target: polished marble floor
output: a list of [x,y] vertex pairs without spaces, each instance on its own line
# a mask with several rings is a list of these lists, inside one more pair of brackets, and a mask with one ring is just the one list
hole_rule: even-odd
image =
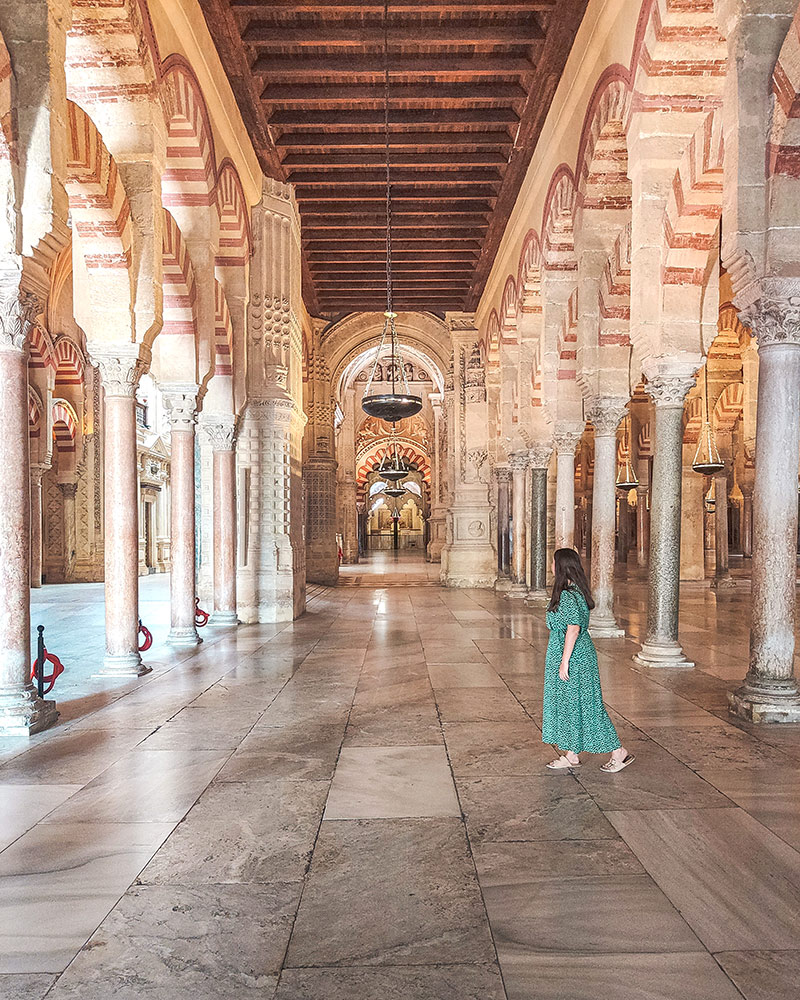
[[618,775],[601,774],[593,756],[574,774],[550,774],[540,734],[542,666],[547,637],[540,610],[486,591],[445,591],[436,585],[436,566],[389,553],[343,571],[342,587],[311,590],[308,615],[293,624],[204,630],[206,641],[195,651],[166,648],[166,579],[142,581],[143,607],[156,636],[148,677],[115,685],[93,675],[102,647],[102,588],[46,587],[35,595],[34,622],[43,621],[69,668],[58,694],[64,714],[58,727],[29,741],[0,742],[0,997],[16,1000],[515,1000],[779,1000],[796,997],[800,965],[800,727],[753,727],[727,718],[726,691],[746,671],[748,587],[718,595],[702,586],[682,592],[682,640],[699,667],[690,671],[645,671],[630,662],[645,618],[642,581],[620,583],[616,612],[630,639],[598,641],[605,701],[637,764]]

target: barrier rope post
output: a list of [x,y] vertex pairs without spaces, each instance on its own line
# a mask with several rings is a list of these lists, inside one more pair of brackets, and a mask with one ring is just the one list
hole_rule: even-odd
[[39,699],[43,699],[44,695],[44,665],[45,661],[44,626],[40,625],[37,628],[38,633],[37,654],[36,670],[37,690]]

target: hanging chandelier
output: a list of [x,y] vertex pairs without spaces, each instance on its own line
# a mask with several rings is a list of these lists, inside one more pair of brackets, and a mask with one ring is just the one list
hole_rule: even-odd
[[383,491],[385,495],[394,498],[398,498],[403,496],[408,492],[405,487],[398,483],[387,487]]
[[708,357],[704,369],[703,418],[703,424],[699,435],[697,448],[692,465],[693,471],[705,475],[712,475],[724,469],[725,465],[718,450],[709,418],[708,407]]
[[[623,441],[625,457],[625,461],[620,465],[616,481],[616,488],[622,491],[629,491],[638,487],[638,479],[635,473],[631,462],[630,429],[631,414],[629,407],[625,415],[624,422]],[[628,373],[629,389],[629,397],[632,397],[631,374],[633,350],[632,343],[629,348],[629,369]]]
[[381,478],[391,482],[398,482],[403,479],[408,475],[408,471],[398,452],[395,429],[394,423],[392,426],[392,446],[384,455],[378,470],[378,474]]
[[[380,343],[361,403],[363,410],[368,414],[394,423],[398,420],[412,416],[422,409],[422,398],[411,392],[400,350],[395,323],[397,315],[393,309],[391,182],[390,165],[390,140],[389,107],[390,81],[388,35],[388,0],[384,2],[384,109],[386,172],[386,273],[387,305]],[[390,345],[389,367],[390,371],[390,392],[373,393],[372,388],[379,361],[386,347],[387,337]]]

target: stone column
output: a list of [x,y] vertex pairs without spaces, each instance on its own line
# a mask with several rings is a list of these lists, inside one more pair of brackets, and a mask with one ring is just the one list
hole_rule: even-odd
[[135,410],[135,390],[141,370],[137,347],[126,344],[109,353],[92,350],[92,358],[99,369],[105,397],[104,448],[105,595],[106,653],[100,674],[118,676],[141,676],[152,669],[143,664],[138,649],[138,507],[137,448]]
[[58,717],[55,701],[38,699],[29,678],[32,658],[30,644],[30,487],[27,366],[26,349],[31,327],[42,307],[37,297],[18,290],[18,274],[4,287],[0,283],[0,424],[3,430],[3,468],[0,477],[0,656],[0,732],[24,735],[38,732],[54,723]]
[[42,560],[43,556],[42,545],[42,478],[49,466],[42,464],[31,465],[30,475],[31,547],[30,572],[30,587],[39,589],[42,585]]
[[742,487],[743,502],[742,505],[742,522],[741,526],[742,548],[743,557],[748,558],[752,558],[752,549],[753,505],[753,493],[752,488],[748,488]]
[[203,421],[203,428],[211,444],[212,452],[213,532],[213,611],[209,619],[208,625],[235,625],[238,621],[236,607],[236,489],[235,418],[231,415],[223,417],[209,417]]
[[547,590],[547,514],[548,468],[553,445],[548,442],[535,445],[531,448],[529,455],[529,463],[531,471],[531,491],[530,536],[529,544],[531,568],[531,583],[528,599],[531,603],[539,603],[549,597]]
[[511,585],[509,596],[523,599],[527,594],[526,571],[526,476],[528,465],[527,453],[512,453],[510,460],[512,477],[512,522],[513,526],[511,572]]
[[355,451],[355,413],[357,405],[354,388],[349,388],[343,401],[344,419],[339,430],[337,455],[339,462],[339,473],[341,477],[338,483],[339,495],[339,508],[341,521],[343,564],[354,564],[359,562],[358,534],[357,493]]
[[650,487],[649,478],[649,463],[645,460],[640,460],[638,472],[639,483],[637,489],[637,565],[642,568],[648,565],[650,534],[650,512],[648,508],[648,500]]
[[443,394],[432,393],[427,396],[433,412],[434,424],[434,447],[431,464],[433,475],[431,493],[431,510],[429,518],[429,540],[427,548],[428,561],[440,563],[442,551],[446,541],[447,501],[447,445],[445,432],[444,399]]
[[311,348],[307,364],[308,377],[305,386],[304,408],[309,417],[304,442],[303,478],[306,500],[305,525],[306,551],[306,577],[308,581],[328,586],[336,586],[339,574],[338,546],[336,538],[337,490],[336,476],[338,464],[334,456],[334,412],[331,394],[331,377],[318,341]]
[[76,505],[77,483],[71,482],[59,482],[58,486],[62,496],[62,510],[64,533],[64,581],[69,582],[73,579],[76,555],[77,540],[76,529]]
[[497,480],[497,539],[498,561],[498,581],[495,589],[503,590],[510,588],[510,500],[511,470],[506,467],[499,466],[495,469]]
[[485,377],[481,356],[480,341],[473,314],[451,313],[447,317],[454,353],[452,402],[452,429],[448,429],[452,466],[452,504],[448,519],[448,538],[442,557],[442,584],[451,587],[493,588],[497,575],[497,558],[490,538],[491,524],[488,483],[489,468],[487,440],[488,416]]
[[554,440],[557,459],[555,542],[556,548],[566,547],[570,548],[574,546],[575,520],[575,499],[574,490],[575,468],[575,448],[581,435],[573,431],[556,433]]
[[634,660],[646,666],[689,667],[695,665],[687,660],[678,641],[683,431],[683,408],[686,395],[694,383],[694,376],[683,372],[658,374],[648,381],[646,388],[654,402],[654,455],[651,486],[650,557],[648,580],[648,610],[645,642]]
[[800,694],[794,670],[798,505],[798,454],[800,450],[800,313],[796,304],[800,299],[800,281],[763,281],[759,300],[740,314],[757,335],[759,346],[759,368],[753,504],[752,604],[749,669],[742,685],[729,695],[732,713],[755,722],[800,722]]
[[617,397],[595,397],[590,403],[586,416],[594,426],[594,462],[591,545],[591,586],[595,607],[591,613],[590,627],[593,635],[600,638],[613,638],[624,637],[625,633],[617,624],[613,613],[615,560],[617,427],[625,412],[625,400]]
[[201,642],[195,623],[196,572],[195,509],[195,431],[197,400],[197,385],[161,385],[170,426],[171,455],[170,478],[171,507],[170,511],[171,533],[171,556],[170,599],[171,627],[166,641],[171,645],[196,645]]
[[714,477],[715,487],[714,533],[715,537],[715,574],[711,584],[714,589],[721,590],[728,589],[736,585],[730,574],[728,535],[728,479],[727,474],[724,470]]

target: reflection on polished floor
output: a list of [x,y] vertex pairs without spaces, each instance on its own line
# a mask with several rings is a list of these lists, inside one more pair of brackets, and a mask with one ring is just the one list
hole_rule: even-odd
[[[590,756],[576,776],[547,774],[538,725],[546,634],[542,611],[485,591],[447,591],[432,585],[437,567],[389,555],[343,570],[345,586],[313,592],[308,615],[293,624],[217,630],[198,650],[169,653],[157,641],[151,676],[110,690],[85,667],[74,672],[61,726],[27,742],[0,746],[0,995],[9,1000],[141,1000],[596,1000],[780,1000],[795,996],[800,966],[800,729],[790,726],[757,728],[726,717],[726,690],[745,673],[747,586],[716,596],[707,587],[684,590],[682,640],[697,670],[648,672],[632,665],[633,639],[598,641],[606,701],[626,743],[639,758],[623,775],[604,775]],[[618,617],[633,638],[643,629],[644,588],[634,582],[619,586]],[[85,591],[80,633],[63,642],[73,661],[101,630],[102,604],[89,605]],[[53,616],[45,587],[38,613]],[[146,583],[154,606],[163,583]]]

